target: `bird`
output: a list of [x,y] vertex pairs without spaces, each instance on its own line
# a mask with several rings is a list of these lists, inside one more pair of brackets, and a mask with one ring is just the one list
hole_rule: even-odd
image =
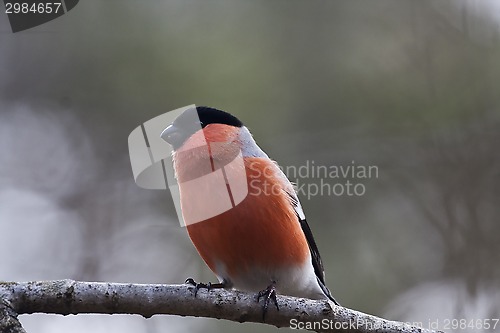
[[[323,263],[314,238],[293,185],[277,164],[258,146],[248,128],[235,116],[227,112],[207,106],[194,106],[181,113],[159,136],[172,146],[172,162],[179,188],[182,214],[189,237],[202,259],[218,278],[218,283],[197,283],[190,277],[185,282],[196,286],[195,296],[199,288],[230,288],[250,292],[257,292],[257,302],[264,298],[263,313],[264,319],[271,301],[279,311],[276,295],[280,294],[311,299],[325,299],[339,305],[326,285]],[[216,203],[230,197],[230,205]],[[224,186],[216,186],[222,182]]]

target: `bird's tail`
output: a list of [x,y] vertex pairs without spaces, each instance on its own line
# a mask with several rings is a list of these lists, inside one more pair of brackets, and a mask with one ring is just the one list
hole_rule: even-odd
[[320,286],[326,297],[336,305],[340,306],[340,305],[332,295],[330,291],[326,286],[326,285],[321,282],[319,278],[317,279]]

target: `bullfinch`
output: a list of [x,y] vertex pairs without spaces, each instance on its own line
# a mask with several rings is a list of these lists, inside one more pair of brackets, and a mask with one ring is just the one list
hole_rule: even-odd
[[[317,246],[293,186],[275,162],[257,145],[247,127],[236,117],[226,112],[210,107],[193,107],[183,112],[161,133],[161,137],[173,147],[173,164],[179,188],[182,214],[190,239],[205,262],[218,278],[219,283],[196,283],[190,277],[186,282],[196,286],[196,292],[200,288],[233,288],[257,293],[257,300],[264,299],[264,317],[271,300],[279,311],[276,299],[276,293],[313,299],[327,299],[338,305],[326,286],[323,265]],[[206,176],[221,170],[226,187],[217,187]],[[212,212],[217,201],[229,196],[231,204],[223,210]],[[239,184],[240,189],[236,189],[231,179],[240,179]],[[198,179],[208,179],[205,183],[197,180],[194,190],[192,183]],[[233,162],[240,157],[240,163]]]

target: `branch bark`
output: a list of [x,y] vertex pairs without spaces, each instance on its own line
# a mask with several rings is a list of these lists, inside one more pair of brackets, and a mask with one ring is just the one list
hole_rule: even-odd
[[14,312],[11,306],[7,300],[0,298],[0,332],[5,333],[26,333],[21,324],[17,318],[17,313]]
[[[208,291],[201,289],[194,297],[194,287],[188,285],[140,284],[107,283],[97,282],[82,282],[70,280],[57,280],[51,281],[17,282],[0,282],[0,332],[20,332],[25,333],[21,326],[16,324],[18,314],[30,314],[38,312],[63,315],[85,313],[116,314],[138,314],[147,318],[157,314],[218,318],[239,322],[250,322],[263,323],[261,305],[257,303],[255,295],[234,290],[216,289]],[[270,306],[264,323],[278,327],[291,327],[307,329],[319,332],[367,333],[428,333],[435,332],[399,322],[391,321],[335,305],[325,301],[317,301],[292,297],[278,296],[279,311]]]

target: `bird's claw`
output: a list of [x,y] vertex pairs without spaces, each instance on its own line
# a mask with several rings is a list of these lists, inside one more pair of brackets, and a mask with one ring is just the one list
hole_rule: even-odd
[[222,283],[214,283],[214,284],[210,282],[206,283],[198,283],[192,278],[190,277],[185,280],[185,284],[187,284],[191,285],[195,287],[195,291],[194,296],[196,297],[199,290],[200,289],[207,289],[208,292],[212,289],[217,288],[224,288],[226,284]]
[[279,311],[279,307],[278,305],[276,295],[277,297],[276,288],[276,282],[273,281],[267,288],[259,292],[257,296],[257,302],[259,302],[261,297],[265,298],[264,299],[263,312],[263,321],[265,321],[265,317],[268,309],[269,304],[271,301],[275,304],[277,311]]

